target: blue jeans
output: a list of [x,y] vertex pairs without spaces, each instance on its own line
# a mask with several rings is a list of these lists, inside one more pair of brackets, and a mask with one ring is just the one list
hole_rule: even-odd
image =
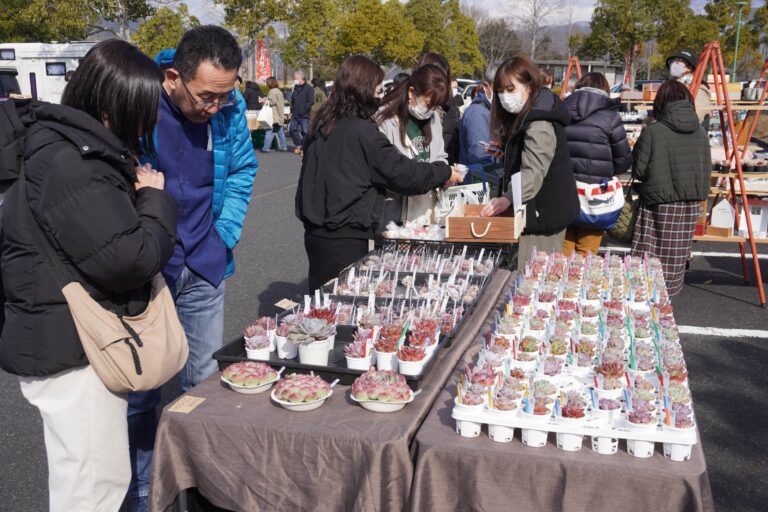
[[271,148],[273,139],[276,135],[278,139],[278,148],[283,151],[287,150],[285,134],[284,127],[280,126],[279,131],[275,132],[272,130],[267,130],[265,134],[264,144],[261,151],[269,151]]
[[304,138],[308,135],[309,127],[310,122],[309,118],[303,118],[291,117],[289,128],[289,134],[295,146],[301,149]]
[[[224,281],[216,288],[185,266],[175,285],[170,287],[177,309],[179,317],[188,338],[189,348],[189,356],[186,364],[180,373],[183,393],[215,373],[218,369],[216,361],[212,359],[212,353],[222,346],[224,326]],[[158,421],[156,409],[161,400],[161,390],[157,389],[151,391],[131,393],[128,398],[128,418],[129,440],[133,476],[129,490],[129,498],[148,496],[153,448]],[[134,508],[133,512],[143,512],[143,508]]]

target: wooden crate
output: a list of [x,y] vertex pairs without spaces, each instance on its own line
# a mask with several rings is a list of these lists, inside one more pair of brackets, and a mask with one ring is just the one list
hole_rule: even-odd
[[450,215],[446,219],[446,241],[468,243],[474,242],[481,243],[511,243],[516,242],[525,226],[525,205],[515,214],[511,209],[496,217],[481,217],[480,212],[485,205],[475,205],[467,204],[459,207]]

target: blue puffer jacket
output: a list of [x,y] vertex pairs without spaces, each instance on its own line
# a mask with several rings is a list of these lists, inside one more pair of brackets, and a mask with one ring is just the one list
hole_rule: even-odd
[[628,170],[632,163],[632,155],[628,144],[624,127],[616,109],[617,105],[601,90],[590,88],[581,88],[564,100],[572,123],[565,128],[575,176],[578,181],[590,183],[598,183]]
[[[237,104],[220,110],[210,121],[214,156],[214,185],[212,205],[215,226],[227,248],[227,267],[225,277],[231,276],[235,269],[233,251],[240,238],[258,166],[245,116],[246,106],[245,100],[239,91],[235,89],[232,96],[237,98]],[[160,52],[154,60],[162,67],[172,66],[175,50],[167,49]]]

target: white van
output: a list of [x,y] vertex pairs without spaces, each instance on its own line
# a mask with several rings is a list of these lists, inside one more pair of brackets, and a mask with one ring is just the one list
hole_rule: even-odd
[[53,103],[59,103],[66,83],[65,78],[66,73],[77,68],[79,61],[97,42],[73,42],[67,43],[0,43],[0,102],[12,93],[26,95],[41,100]]

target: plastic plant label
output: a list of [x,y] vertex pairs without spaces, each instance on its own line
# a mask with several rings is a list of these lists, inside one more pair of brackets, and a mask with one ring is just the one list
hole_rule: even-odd
[[320,308],[322,307],[321,298],[321,294],[320,289],[316,289],[314,292],[314,297],[315,307]]
[[198,406],[206,400],[205,398],[197,397],[186,395],[177,400],[168,410],[171,412],[175,412],[184,414],[188,414],[194,410]]

